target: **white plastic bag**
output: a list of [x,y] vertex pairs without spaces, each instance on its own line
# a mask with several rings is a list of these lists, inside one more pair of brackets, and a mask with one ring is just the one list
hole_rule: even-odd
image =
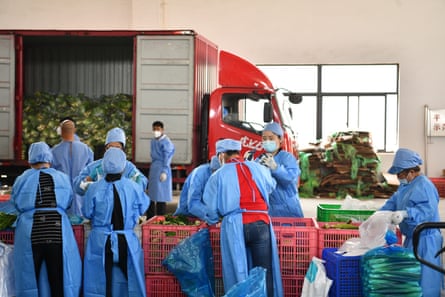
[[0,241],[0,297],[11,297],[15,296],[14,276],[13,261],[13,245],[8,245]]
[[377,208],[372,200],[361,200],[356,198],[352,198],[350,195],[346,195],[346,196],[342,204],[340,209],[345,210],[376,210]]
[[361,247],[371,249],[378,247],[384,246],[387,244],[386,239],[386,234],[389,230],[394,232],[395,230],[394,225],[391,224],[391,219],[392,211],[377,211],[372,215],[364,222],[359,226],[360,237],[361,241]]
[[325,261],[316,257],[313,257],[310,264],[306,274],[304,280],[301,297],[328,297],[329,290],[332,284],[332,280],[328,278],[326,274],[326,270],[324,264]]

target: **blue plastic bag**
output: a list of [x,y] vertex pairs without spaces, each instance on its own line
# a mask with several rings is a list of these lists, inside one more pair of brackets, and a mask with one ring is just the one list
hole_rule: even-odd
[[203,229],[183,240],[175,247],[171,250],[162,263],[167,269],[175,275],[179,282],[182,290],[188,297],[214,297],[214,274],[213,255],[210,243],[209,229]]
[[228,291],[224,297],[267,297],[266,282],[266,269],[258,266],[253,268],[249,273],[248,278],[240,282],[235,285]]

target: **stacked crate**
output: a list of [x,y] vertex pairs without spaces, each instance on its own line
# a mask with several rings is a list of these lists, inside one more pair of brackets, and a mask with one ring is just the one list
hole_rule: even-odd
[[284,297],[296,296],[300,296],[307,270],[312,259],[316,255],[318,246],[318,240],[316,224],[314,218],[288,218],[272,217],[272,223],[277,242],[278,253],[279,255]]
[[[83,259],[84,253],[84,225],[74,225],[72,226],[75,238],[76,241],[78,246],[81,258]],[[9,244],[13,245],[14,243],[14,235],[15,229],[11,228],[11,229],[0,230],[0,241],[1,241],[6,244]]]
[[[347,240],[351,238],[356,238],[360,237],[358,226],[375,212],[374,210],[349,210],[341,209],[341,204],[319,204],[317,207],[317,217],[318,239],[318,248],[317,257],[321,258],[322,256],[323,249],[328,248],[339,248]],[[327,228],[338,223],[351,221],[350,220],[354,221],[358,229],[345,229]]]
[[162,264],[163,260],[176,245],[184,239],[196,233],[203,226],[199,225],[165,225],[161,224],[166,218],[162,216],[155,216],[145,223],[141,225],[142,237],[142,246],[144,254],[144,260],[145,280],[147,293],[147,297],[182,297],[187,296],[182,293],[179,283],[174,275],[167,270]]
[[[317,232],[315,219],[310,218],[272,218],[272,223],[277,243],[278,255],[279,255],[284,297],[296,296],[300,296],[305,276],[311,260],[317,253]],[[224,295],[222,279],[222,266],[220,244],[220,224],[209,226],[209,229],[214,260],[215,276],[215,297]]]

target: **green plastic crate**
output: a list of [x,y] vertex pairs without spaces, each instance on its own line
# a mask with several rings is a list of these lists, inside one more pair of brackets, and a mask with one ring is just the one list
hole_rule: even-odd
[[355,221],[364,221],[376,211],[374,210],[349,210],[341,209],[341,204],[319,204],[317,207],[317,221],[322,222],[346,222],[350,220]]

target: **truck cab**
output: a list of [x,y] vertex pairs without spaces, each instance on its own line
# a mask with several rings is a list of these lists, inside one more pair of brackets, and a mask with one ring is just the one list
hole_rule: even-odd
[[[204,136],[209,135],[204,144],[208,149],[207,155],[208,159],[216,153],[214,145],[220,138],[230,138],[240,140],[242,145],[242,154],[252,150],[255,157],[262,153],[262,139],[261,134],[265,124],[273,121],[279,123],[283,128],[284,134],[282,148],[296,155],[296,148],[295,137],[291,127],[291,115],[289,107],[290,100],[284,97],[282,93],[277,94],[270,80],[258,68],[242,58],[222,50],[220,54],[219,88],[213,91],[209,98],[208,111],[204,111],[208,116],[208,131],[203,131]],[[292,102],[299,103],[293,99],[291,95]]]

